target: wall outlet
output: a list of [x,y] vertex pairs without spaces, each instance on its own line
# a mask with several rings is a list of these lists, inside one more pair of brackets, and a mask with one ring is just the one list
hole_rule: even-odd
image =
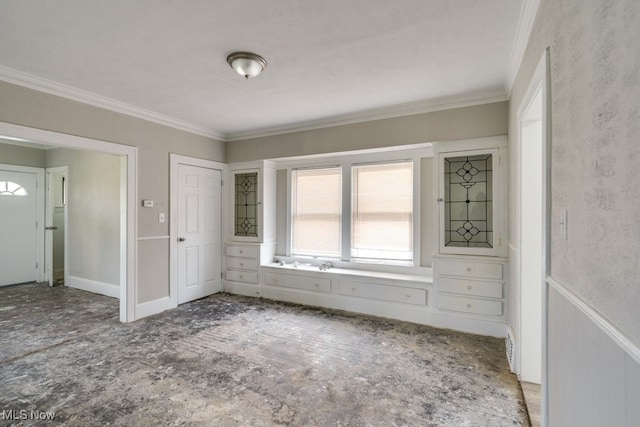
[[158,216],[159,223],[164,223],[165,221],[165,214],[161,212],[160,214],[159,212],[159,218]]

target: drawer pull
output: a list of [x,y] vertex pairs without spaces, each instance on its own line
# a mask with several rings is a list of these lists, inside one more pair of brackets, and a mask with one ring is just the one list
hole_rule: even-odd
[[406,298],[409,299],[411,298],[411,294],[406,294]]
[[243,267],[244,265],[244,263],[240,262],[240,266]]
[[239,277],[240,277],[242,280],[243,276],[241,273]]
[[315,283],[315,287],[318,288],[319,287],[319,283]]
[[356,293],[354,292],[356,292],[356,288],[354,288],[356,287],[352,288],[352,292]]
[[468,306],[466,307],[470,309],[472,306],[469,302],[466,306]]
[[472,290],[473,286],[472,288],[472,285],[468,285],[467,288],[468,290]]
[[[243,254],[243,250],[239,250],[239,253],[242,254]],[[469,271],[470,271],[470,270],[469,269]]]
[[471,267],[467,267],[466,270],[467,272],[471,272],[472,270],[472,268]]

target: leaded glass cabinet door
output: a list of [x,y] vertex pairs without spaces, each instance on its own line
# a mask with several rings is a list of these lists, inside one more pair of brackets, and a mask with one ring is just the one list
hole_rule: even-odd
[[440,170],[440,253],[457,254],[496,255],[498,251],[498,244],[496,222],[497,193],[495,184],[496,182],[498,150],[477,150],[465,152],[441,153]]
[[259,208],[259,180],[260,174],[256,171],[234,173],[234,236],[249,241],[258,240],[260,223],[259,222],[260,215]]

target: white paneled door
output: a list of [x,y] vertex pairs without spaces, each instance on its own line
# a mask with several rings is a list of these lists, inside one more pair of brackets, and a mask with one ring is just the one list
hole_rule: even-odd
[[183,303],[204,297],[222,290],[221,266],[222,198],[221,186],[223,173],[219,170],[180,164],[178,174],[179,179],[178,196],[178,303]]
[[38,255],[37,222],[38,213],[37,192],[37,174],[33,173],[4,170],[0,170],[0,286],[35,281],[37,280],[37,259]]

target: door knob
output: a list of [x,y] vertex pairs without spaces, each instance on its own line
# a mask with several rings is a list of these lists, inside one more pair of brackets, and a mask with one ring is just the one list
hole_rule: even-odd
[[182,242],[186,240],[186,238],[184,237],[179,237],[178,240],[180,242]]

